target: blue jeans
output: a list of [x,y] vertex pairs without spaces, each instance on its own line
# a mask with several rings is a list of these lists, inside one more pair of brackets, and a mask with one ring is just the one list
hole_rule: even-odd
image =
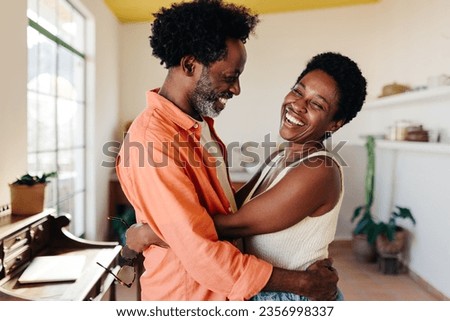
[[[293,293],[285,292],[267,292],[264,291],[260,292],[256,295],[252,297],[249,301],[310,301],[310,299],[304,296],[301,296]],[[338,289],[338,294],[336,300],[337,301],[343,301],[344,299],[343,293]]]

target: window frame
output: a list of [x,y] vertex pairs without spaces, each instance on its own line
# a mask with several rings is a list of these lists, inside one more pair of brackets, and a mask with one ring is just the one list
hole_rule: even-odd
[[[47,192],[47,197],[46,206],[55,208],[58,215],[65,214],[64,206],[63,202],[72,200],[73,205],[68,207],[73,211],[77,205],[75,204],[82,199],[82,206],[74,213],[68,213],[72,215],[72,223],[69,228],[74,234],[81,237],[85,236],[86,231],[87,196],[88,185],[87,176],[88,169],[87,167],[88,147],[86,134],[88,122],[87,83],[87,67],[88,63],[87,58],[87,34],[88,18],[73,4],[67,0],[57,0],[55,10],[58,10],[59,1],[63,1],[82,18],[82,26],[83,46],[84,52],[82,52],[58,36],[48,30],[36,21],[28,17],[28,27],[32,29],[45,38],[55,44],[55,54],[56,58],[54,74],[49,76],[60,77],[59,64],[59,58],[61,58],[61,48],[66,49],[71,54],[81,59],[82,65],[82,90],[83,94],[81,99],[74,98],[67,99],[59,94],[56,82],[54,92],[49,94],[40,92],[39,88],[31,89],[27,86],[27,96],[34,95],[43,97],[47,96],[54,100],[54,131],[55,141],[54,148],[48,153],[54,153],[54,161],[52,164],[60,174],[60,156],[65,152],[71,153],[71,163],[74,164],[72,172],[78,173],[81,165],[82,171],[81,188],[76,189],[77,182],[70,182],[72,190],[63,197],[60,192],[60,187],[62,187],[62,177],[58,177],[52,180],[53,188]],[[82,133],[80,133],[81,140],[81,145],[72,145],[69,147],[62,148],[58,142],[59,131],[58,122],[58,109],[62,98],[74,104],[82,110]],[[30,150],[30,141],[28,141],[28,169],[32,173],[30,160],[33,155],[37,159],[40,153],[45,153],[45,150],[40,150],[37,143],[35,150]],[[76,161],[77,157],[77,152],[81,153],[83,165]],[[44,171],[39,168],[40,164],[36,161],[36,171],[41,172]],[[28,100],[28,104],[27,116],[30,117],[30,100]],[[56,32],[62,28],[56,23]],[[30,61],[28,61],[28,71],[30,74]],[[36,71],[36,78],[40,75],[39,71]],[[27,46],[27,47],[28,54],[32,48]],[[31,77],[28,77],[27,84],[29,83]],[[54,17],[58,17],[57,11]],[[36,128],[36,134],[40,130]],[[39,54],[37,57],[39,65]],[[38,98],[35,103],[38,104]],[[36,45],[40,46],[41,42]]]

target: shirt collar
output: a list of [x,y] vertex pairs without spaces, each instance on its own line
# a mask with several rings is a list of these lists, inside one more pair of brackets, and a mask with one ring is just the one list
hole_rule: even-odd
[[169,100],[159,94],[160,87],[152,90],[147,91],[146,95],[147,101],[147,107],[149,108],[162,110],[167,117],[172,121],[185,130],[188,130],[192,128],[199,128],[198,121],[197,121],[185,113],[179,108]]

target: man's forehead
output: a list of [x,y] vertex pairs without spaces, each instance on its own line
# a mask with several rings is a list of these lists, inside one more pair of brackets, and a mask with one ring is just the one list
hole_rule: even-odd
[[247,56],[244,44],[239,40],[235,40],[240,42],[240,44],[237,42],[227,42],[227,51],[225,56],[221,59],[215,62],[210,65],[211,69],[216,69],[214,70],[220,69],[224,72],[234,74],[241,74],[243,71],[247,60]]

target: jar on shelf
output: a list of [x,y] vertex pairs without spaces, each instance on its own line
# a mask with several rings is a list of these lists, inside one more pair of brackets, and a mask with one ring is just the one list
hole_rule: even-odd
[[412,124],[412,122],[411,121],[401,120],[400,121],[396,121],[395,126],[395,140],[402,140],[400,141],[406,140],[408,129]]
[[407,132],[405,140],[410,141],[428,142],[429,140],[429,134],[427,130],[424,130],[422,125],[418,125],[420,126],[411,126],[407,127]]

